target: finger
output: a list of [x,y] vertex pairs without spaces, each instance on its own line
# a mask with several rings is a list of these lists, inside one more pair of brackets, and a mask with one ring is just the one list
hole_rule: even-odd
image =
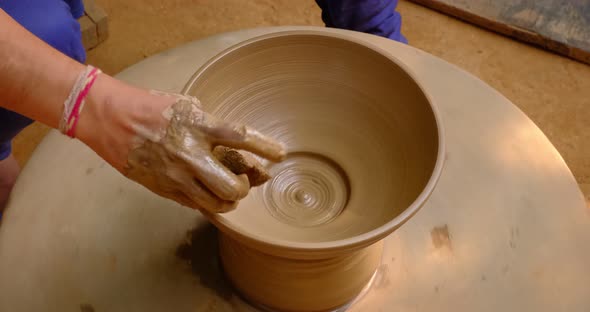
[[246,150],[275,162],[282,161],[286,156],[286,149],[281,143],[249,127],[241,125],[236,125],[219,120],[208,122],[210,126],[202,130],[208,134],[214,145],[223,145],[229,147]]
[[248,194],[250,187],[247,177],[243,176],[238,176],[220,163],[211,153],[207,151],[198,155],[193,155],[183,151],[177,151],[177,156],[187,163],[192,171],[193,175],[202,183],[214,194],[223,200],[232,201],[236,201],[242,199]]
[[210,213],[224,213],[235,209],[238,203],[234,201],[226,201],[221,199],[210,192],[204,185],[188,176],[185,176],[184,181],[181,182],[182,187],[179,193],[175,194],[177,197],[177,201],[182,204],[194,209],[203,210]]

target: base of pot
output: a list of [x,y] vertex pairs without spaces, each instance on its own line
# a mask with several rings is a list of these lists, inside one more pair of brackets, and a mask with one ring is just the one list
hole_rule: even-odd
[[[347,303],[337,308],[329,310],[319,311],[314,312],[345,312],[355,304],[364,298],[368,293],[371,289],[375,281],[378,274],[378,270],[375,270],[370,280],[357,296]],[[254,308],[258,309],[261,312],[286,312],[283,311],[264,306],[264,305],[254,302],[246,297],[242,296],[238,290],[235,292],[248,304]]]
[[324,259],[304,260],[282,258],[265,254],[245,246],[222,234],[220,238],[220,259],[226,278],[243,299],[259,309],[268,312],[282,312],[297,311],[320,312],[345,311],[367,294],[376,279],[378,270],[383,260],[383,243],[379,242],[360,250]]

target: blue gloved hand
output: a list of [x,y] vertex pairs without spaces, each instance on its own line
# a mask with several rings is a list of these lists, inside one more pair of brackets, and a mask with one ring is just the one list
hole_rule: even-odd
[[337,28],[357,31],[376,35],[384,37],[400,42],[407,43],[407,39],[401,34],[401,15],[395,11],[397,6],[398,0],[315,0],[322,10],[322,18],[327,27]]

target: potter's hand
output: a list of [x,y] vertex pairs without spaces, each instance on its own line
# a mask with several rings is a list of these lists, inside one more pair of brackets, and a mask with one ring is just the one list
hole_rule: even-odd
[[173,199],[191,207],[217,212],[230,210],[238,200],[244,197],[249,189],[249,182],[246,176],[253,166],[242,166],[236,169],[246,169],[246,175],[237,176],[221,164],[212,154],[212,148],[219,145],[245,149],[273,160],[280,160],[285,154],[279,144],[246,127],[225,123],[202,111],[195,99],[174,95],[153,94],[145,90],[131,86],[100,72],[95,68],[87,67],[60,53],[34,36],[0,9],[0,106],[58,129],[69,136],[78,138],[119,171],[158,194]]
[[[107,135],[93,144],[88,144],[99,154],[127,177],[143,185],[155,193],[190,207],[205,210],[209,212],[226,212],[232,210],[238,201],[248,194],[251,184],[256,184],[255,180],[249,181],[246,174],[237,175],[221,163],[223,159],[213,156],[213,148],[219,145],[246,150],[273,161],[278,161],[285,157],[285,151],[281,145],[256,131],[244,126],[232,124],[218,119],[202,110],[197,99],[193,97],[159,92],[149,92],[128,86],[120,86],[123,90],[110,97],[107,106],[117,112],[109,122],[115,129],[106,129]],[[101,92],[100,80],[92,92]]]
[[163,111],[163,115],[167,122],[165,127],[146,131],[135,149],[130,152],[125,172],[128,177],[143,184],[160,195],[171,198],[191,207],[201,207],[213,212],[225,212],[234,208],[235,202],[246,196],[250,188],[249,180],[245,175],[238,176],[220,162],[212,153],[214,146],[219,145],[248,150],[271,160],[279,160],[285,155],[282,146],[248,127],[235,125],[222,121],[201,110],[198,100],[193,97],[160,93],[159,96],[168,97],[175,102]]

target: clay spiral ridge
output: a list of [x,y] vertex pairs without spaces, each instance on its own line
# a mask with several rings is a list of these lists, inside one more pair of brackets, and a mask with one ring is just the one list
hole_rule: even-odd
[[321,156],[308,153],[294,153],[286,161],[272,168],[270,173],[275,177],[263,187],[263,198],[266,209],[274,218],[291,225],[303,227],[320,225],[330,222],[340,214],[345,207],[348,199],[349,187],[346,176],[335,163]]

